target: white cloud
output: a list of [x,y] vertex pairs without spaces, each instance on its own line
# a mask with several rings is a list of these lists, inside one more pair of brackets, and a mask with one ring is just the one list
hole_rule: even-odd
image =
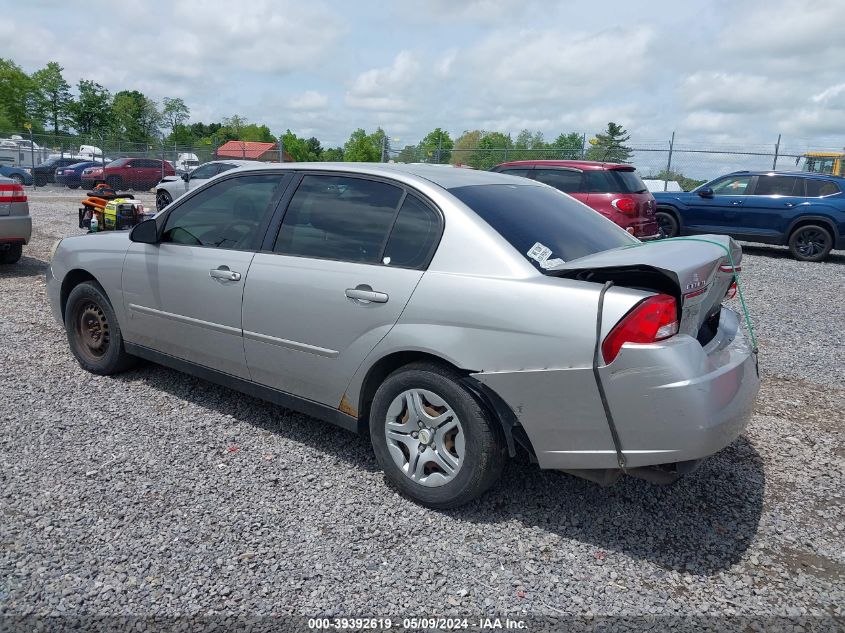
[[399,111],[408,109],[411,105],[410,95],[414,84],[417,80],[420,68],[420,64],[415,56],[409,51],[401,51],[396,56],[391,65],[386,67],[370,69],[360,74],[355,78],[346,94],[346,102],[350,107],[368,110]]
[[293,110],[303,110],[312,111],[325,109],[328,104],[328,96],[315,91],[310,90],[302,93],[290,99],[288,103],[288,107]]
[[784,82],[761,75],[709,71],[696,73],[683,80],[681,91],[686,107],[693,110],[704,109],[728,113],[759,112],[764,104],[774,103],[781,107],[790,102],[801,99],[801,94],[795,92],[795,87]]

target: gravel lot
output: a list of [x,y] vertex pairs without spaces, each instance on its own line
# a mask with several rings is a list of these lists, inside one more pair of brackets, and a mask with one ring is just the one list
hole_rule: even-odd
[[674,486],[662,488],[629,478],[608,489],[556,472],[542,472],[522,458],[510,464],[500,485],[479,502],[454,512],[425,510],[399,497],[383,480],[366,439],[164,368],[147,365],[119,377],[103,378],[83,373],[69,353],[62,329],[51,318],[44,291],[44,272],[54,238],[75,233],[78,192],[47,190],[30,196],[35,236],[19,265],[0,271],[0,330],[3,365],[0,387],[0,614],[255,614],[348,615],[521,614],[821,616],[845,616],[845,549],[842,332],[845,325],[845,254],[839,252],[823,264],[795,263],[781,248],[747,247],[742,280],[760,344],[764,387],[748,433]]

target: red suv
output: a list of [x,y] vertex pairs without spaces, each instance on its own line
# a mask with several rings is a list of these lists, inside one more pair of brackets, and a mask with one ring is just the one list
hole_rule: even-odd
[[633,166],[624,164],[568,160],[530,160],[507,162],[493,167],[491,171],[530,178],[554,187],[589,206],[639,238],[645,240],[659,238],[660,232],[655,217],[655,200]]
[[116,190],[130,188],[137,190],[145,190],[149,189],[159,182],[163,176],[175,176],[175,170],[169,162],[157,159],[139,158],[120,158],[104,166],[94,166],[84,169],[81,175],[81,182],[84,187],[93,187],[100,183],[104,183]]

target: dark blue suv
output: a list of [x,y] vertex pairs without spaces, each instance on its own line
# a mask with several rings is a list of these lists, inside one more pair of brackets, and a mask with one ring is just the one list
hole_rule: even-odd
[[845,178],[802,172],[763,172],[739,171],[720,177],[689,192],[654,192],[657,208],[656,217],[664,237],[710,233],[726,234],[740,240],[788,246],[792,255],[801,261],[821,261],[834,248],[845,249]]

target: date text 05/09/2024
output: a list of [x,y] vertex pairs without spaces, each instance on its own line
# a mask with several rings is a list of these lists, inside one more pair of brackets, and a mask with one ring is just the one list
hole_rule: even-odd
[[509,618],[456,618],[432,617],[386,618],[309,618],[307,627],[312,630],[387,630],[393,629],[410,631],[435,629],[440,630],[527,630],[527,623],[522,620],[513,620]]

